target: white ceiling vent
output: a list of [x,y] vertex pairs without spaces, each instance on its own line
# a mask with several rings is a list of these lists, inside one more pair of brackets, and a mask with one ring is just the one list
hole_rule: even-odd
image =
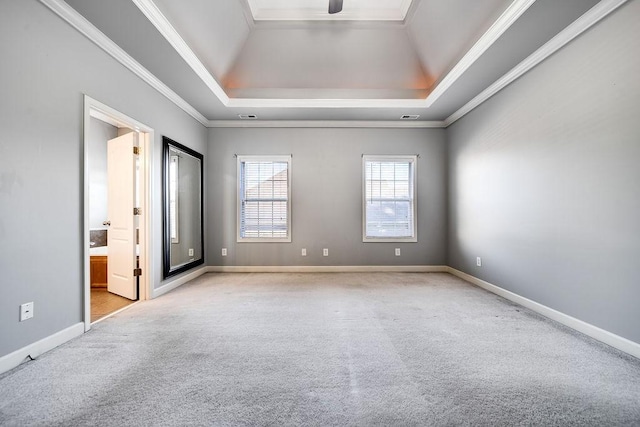
[[241,114],[239,115],[240,119],[247,120],[253,120],[257,119],[257,115],[253,114]]
[[402,120],[416,120],[421,116],[419,115],[403,115],[399,118]]

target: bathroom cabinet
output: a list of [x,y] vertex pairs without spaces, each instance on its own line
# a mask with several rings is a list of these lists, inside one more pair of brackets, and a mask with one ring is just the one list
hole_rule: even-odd
[[107,256],[99,256],[92,255],[90,258],[90,279],[91,287],[107,287]]

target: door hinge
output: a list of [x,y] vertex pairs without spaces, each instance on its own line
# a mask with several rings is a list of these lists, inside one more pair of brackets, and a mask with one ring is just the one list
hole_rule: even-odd
[[141,215],[142,213],[142,209],[140,208],[133,208],[133,215]]
[[134,268],[133,275],[134,277],[141,276],[142,274],[142,269],[140,268],[136,268],[135,270]]
[[135,146],[134,145],[133,150],[134,155],[138,155],[140,154],[140,150],[139,147]]

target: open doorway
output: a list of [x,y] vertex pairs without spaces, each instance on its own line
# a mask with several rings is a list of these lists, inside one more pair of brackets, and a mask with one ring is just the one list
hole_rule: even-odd
[[85,169],[85,330],[90,329],[91,324],[123,309],[140,300],[148,299],[150,293],[148,276],[149,268],[148,250],[149,244],[149,167],[151,143],[153,139],[153,130],[85,95]]

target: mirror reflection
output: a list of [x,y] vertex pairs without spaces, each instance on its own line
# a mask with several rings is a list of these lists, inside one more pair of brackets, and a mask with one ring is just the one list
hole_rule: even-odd
[[163,198],[164,204],[164,274],[165,278],[192,268],[204,262],[203,245],[203,206],[202,202],[203,186],[203,155],[168,138],[163,136],[164,148],[164,166],[163,170],[164,178]]

